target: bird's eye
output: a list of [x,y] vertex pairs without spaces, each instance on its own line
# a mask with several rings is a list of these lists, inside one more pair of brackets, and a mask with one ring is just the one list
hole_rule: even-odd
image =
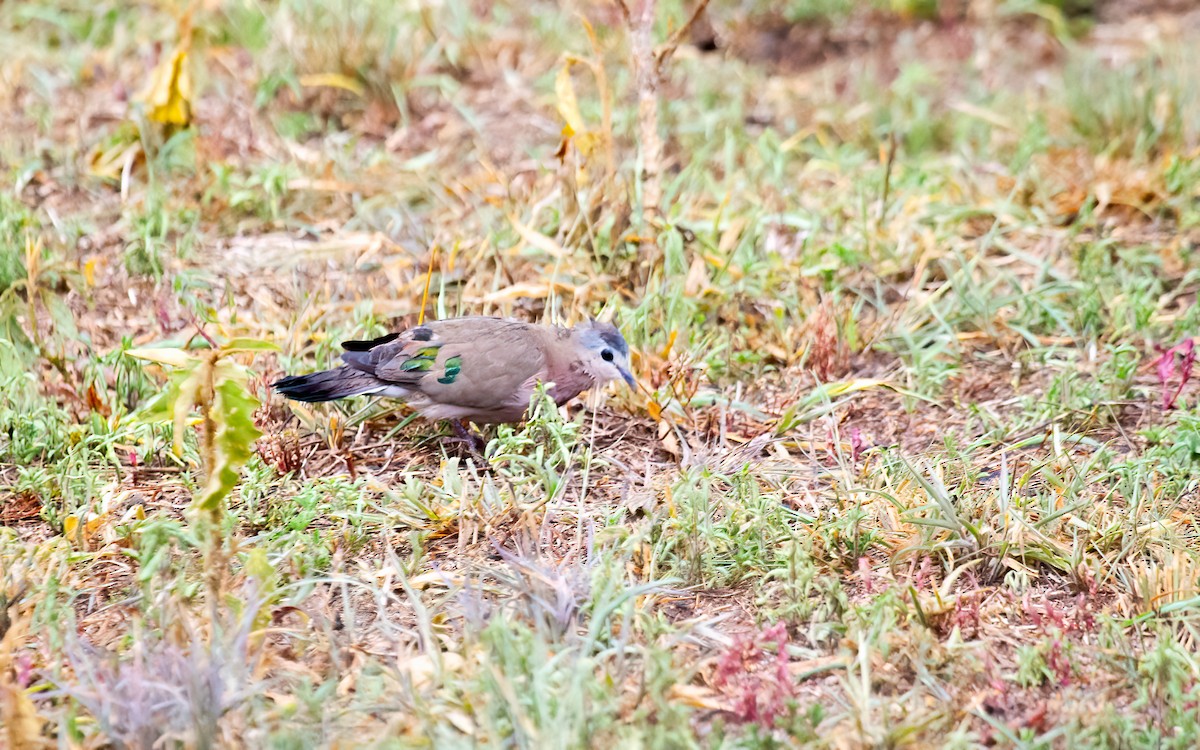
[[607,362],[612,362],[614,358],[613,352],[609,349],[604,349],[601,353],[602,359]]

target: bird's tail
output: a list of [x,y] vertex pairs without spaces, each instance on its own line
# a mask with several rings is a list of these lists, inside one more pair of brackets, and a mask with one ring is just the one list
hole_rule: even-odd
[[289,399],[306,402],[324,402],[353,396],[381,392],[388,386],[369,374],[362,371],[343,366],[330,370],[303,375],[289,376],[279,379],[272,384],[273,389]]

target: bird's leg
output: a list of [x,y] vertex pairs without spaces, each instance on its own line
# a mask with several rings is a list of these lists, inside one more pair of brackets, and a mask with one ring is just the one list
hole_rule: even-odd
[[468,419],[450,420],[457,437],[468,445],[473,452],[482,458],[485,445],[482,436],[470,428]]

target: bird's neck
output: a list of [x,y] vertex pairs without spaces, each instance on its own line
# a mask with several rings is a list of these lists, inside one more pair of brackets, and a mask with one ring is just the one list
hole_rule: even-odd
[[549,394],[559,407],[583,391],[593,387],[595,381],[589,376],[583,375],[573,375],[565,378],[561,377],[555,380]]
[[576,344],[568,333],[559,335],[549,342],[546,349],[547,359],[547,380],[554,383],[548,393],[560,406],[583,391],[593,387],[595,383],[595,377],[584,368]]

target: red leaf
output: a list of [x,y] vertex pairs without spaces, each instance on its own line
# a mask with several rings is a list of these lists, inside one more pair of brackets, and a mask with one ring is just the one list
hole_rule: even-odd
[[[1162,409],[1167,410],[1172,409],[1183,389],[1191,378],[1197,357],[1194,339],[1189,338],[1169,349],[1163,350],[1161,346],[1155,347],[1162,353],[1156,362],[1156,370],[1162,392]],[[1179,363],[1179,382],[1172,392],[1169,386],[1169,382],[1174,376],[1176,372],[1176,353],[1182,357]]]
[[857,463],[866,445],[859,428],[855,427],[850,429],[850,440],[852,455],[852,461]]

